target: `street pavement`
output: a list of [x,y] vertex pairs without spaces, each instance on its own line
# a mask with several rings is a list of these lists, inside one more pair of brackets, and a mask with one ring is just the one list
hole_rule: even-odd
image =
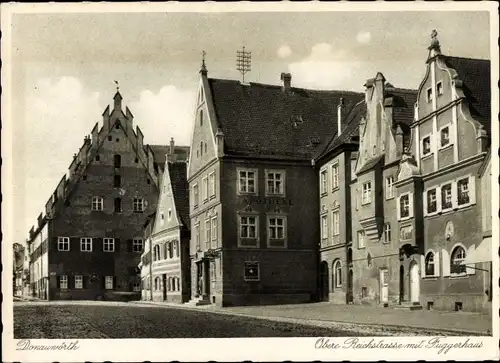
[[[116,337],[225,337],[229,330],[229,337],[306,336],[342,336],[359,335],[382,336],[459,335],[491,335],[491,316],[476,313],[431,311],[408,311],[362,305],[337,305],[329,303],[265,306],[233,307],[220,308],[212,305],[200,307],[159,302],[128,302],[61,301],[45,302],[16,302],[14,311],[15,317],[15,325],[19,334],[26,330],[25,323],[34,324],[33,331],[41,330],[37,334],[48,335],[59,334],[56,329],[44,331],[43,324],[28,321],[25,317],[39,314],[46,316],[63,311],[69,321],[80,319],[82,327],[88,325],[94,329],[89,328],[83,333]],[[160,328],[160,336],[154,335],[158,325],[164,324],[177,327],[165,331]],[[210,328],[198,330],[194,333],[186,326],[207,324]],[[127,330],[130,325],[129,336],[124,336],[122,330]],[[118,315],[115,308],[124,313]],[[144,323],[136,323],[137,318]],[[73,334],[69,331],[60,334]],[[185,323],[177,326],[181,320]]]

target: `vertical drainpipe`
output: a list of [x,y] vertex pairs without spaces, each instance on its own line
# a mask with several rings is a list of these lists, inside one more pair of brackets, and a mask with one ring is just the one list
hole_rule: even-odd
[[152,256],[152,251],[151,246],[152,248],[151,239],[151,234],[148,239],[150,257],[149,270],[149,284],[150,298],[152,302],[153,300],[153,292],[152,288],[153,284],[152,273],[152,261],[153,263]]

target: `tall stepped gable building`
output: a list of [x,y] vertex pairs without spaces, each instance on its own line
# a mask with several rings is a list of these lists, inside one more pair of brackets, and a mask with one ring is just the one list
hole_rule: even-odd
[[190,243],[192,301],[198,304],[214,303],[223,306],[248,304],[309,302],[317,299],[318,275],[318,250],[319,226],[317,213],[318,207],[318,178],[311,164],[312,155],[337,132],[337,105],[342,101],[347,112],[363,98],[363,94],[340,91],[315,91],[292,87],[290,74],[282,73],[282,86],[209,78],[203,63],[198,93],[196,114],[188,167],[188,179],[190,191],[191,245]]
[[[29,232],[30,272],[32,295],[48,300],[69,299],[113,299],[125,294],[140,293],[140,277],[137,273],[137,267],[143,248],[143,226],[147,215],[156,209],[160,181],[169,147],[158,145],[143,145],[143,133],[139,128],[133,129],[133,116],[128,107],[122,112],[122,97],[118,91],[114,97],[114,109],[107,107],[103,114],[103,124],[100,131],[96,122],[90,136],[85,136],[83,144],[70,165],[68,174],[63,177],[45,205],[45,211],[39,215],[37,223]],[[187,148],[174,147],[172,151],[186,158]]]

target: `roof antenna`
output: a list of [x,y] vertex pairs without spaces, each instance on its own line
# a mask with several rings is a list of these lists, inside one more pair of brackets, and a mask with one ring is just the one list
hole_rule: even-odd
[[245,51],[245,47],[243,46],[241,51],[237,50],[237,69],[242,75],[242,83],[246,82],[245,81],[245,74],[251,70],[251,52]]

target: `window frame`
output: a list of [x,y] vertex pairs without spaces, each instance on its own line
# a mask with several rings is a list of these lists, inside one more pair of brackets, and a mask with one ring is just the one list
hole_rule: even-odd
[[331,211],[333,212],[331,213],[332,217],[332,236],[335,237],[340,235],[340,208],[337,208]]
[[[342,287],[342,263],[340,259],[337,259],[334,263],[333,267],[334,273],[334,289],[341,289]],[[338,271],[340,271],[340,276],[338,276]]]
[[[254,195],[258,194],[258,169],[254,168],[237,168],[237,194],[240,195]],[[253,181],[254,183],[254,188],[253,192],[249,192],[248,189],[249,184],[249,180],[252,180],[248,177],[248,173],[254,173]],[[241,173],[246,173],[245,182],[246,180],[246,191],[242,191],[242,180],[240,172]]]
[[218,215],[214,216],[210,219],[211,223],[211,248],[214,249],[218,247]]
[[[397,201],[397,217],[398,221],[402,221],[407,220],[413,218],[413,193],[411,192],[407,192],[399,195]],[[402,216],[401,203],[401,199],[404,197],[408,197],[408,215],[406,216]]]
[[[423,196],[424,198],[423,202],[424,206],[424,216],[432,216],[437,214],[440,213],[441,205],[441,196],[440,187],[438,186],[433,186],[426,189]],[[435,211],[429,212],[429,192],[432,192],[430,191],[435,191],[435,203],[436,207]]]
[[432,87],[430,87],[426,89],[426,99],[427,103],[428,103],[432,102],[434,94]]
[[[436,83],[436,93],[438,97],[444,94],[444,90],[443,81],[441,80],[437,82]],[[441,90],[439,86],[439,85],[441,85]]]
[[[69,288],[69,280],[68,275],[59,275],[59,289],[62,290],[68,290]],[[64,288],[63,285],[63,281],[64,283]]]
[[[392,228],[390,223],[388,222],[384,224],[384,233],[383,242],[384,244],[388,244],[392,242]],[[390,238],[387,238],[388,237]]]
[[[92,252],[93,248],[93,239],[90,237],[81,237],[80,240],[80,252]],[[88,246],[90,246],[90,249],[87,249]],[[85,250],[84,248],[85,245]]]
[[324,169],[320,170],[320,189],[321,195],[326,195],[328,192],[328,171],[326,168],[322,168]]
[[[260,248],[260,240],[259,219],[259,215],[256,213],[240,213],[237,215],[238,229],[238,248]],[[255,218],[255,237],[242,237],[243,224],[242,223],[242,218]],[[254,241],[253,245],[247,244],[242,244],[242,241]],[[253,226],[247,222],[246,226]]]
[[[260,262],[258,261],[245,261],[244,264],[244,281],[249,281],[256,282],[260,281]],[[248,278],[247,275],[247,269],[249,269],[252,267],[247,267],[247,265],[251,265],[249,264],[255,265],[257,270],[257,277],[255,278]]]
[[143,213],[145,209],[144,202],[144,198],[140,197],[134,197],[133,200],[133,212],[138,213]]
[[[432,155],[433,155],[434,150],[433,149],[433,137],[432,133],[428,133],[428,134],[423,135],[420,141],[420,147],[421,153],[420,157],[421,159],[429,157]],[[429,150],[426,154],[425,151],[425,146],[424,148],[425,141],[428,137],[429,141]]]
[[208,174],[209,179],[209,195],[210,199],[215,198],[216,196],[216,189],[215,185],[216,185],[215,175],[215,171],[213,171]]
[[[285,197],[286,195],[286,172],[285,170],[275,169],[265,169],[265,195],[268,196],[275,197],[277,196],[281,197]],[[276,186],[276,175],[280,175],[280,191],[279,193],[273,192],[270,191],[269,186],[269,182],[272,180],[269,178],[269,174],[273,174],[273,187],[275,190]]]
[[[394,175],[390,175],[385,177],[385,199],[388,200],[392,199],[395,197],[394,192],[394,184],[395,180]],[[389,184],[389,180],[392,180],[391,184],[390,182]],[[390,189],[390,195],[388,192]]]
[[456,245],[452,247],[450,254],[450,276],[453,277],[467,276],[467,267],[464,263],[460,264],[460,266],[463,266],[463,271],[458,273],[453,271],[453,266],[455,263],[454,262],[458,259],[454,258],[454,254],[457,249],[461,249],[463,252],[464,256],[458,260],[463,261],[465,261],[467,256],[467,249],[461,244],[456,244]]
[[[450,211],[454,209],[454,183],[453,181],[449,181],[441,184],[439,189],[440,193],[439,196],[441,209],[440,212],[443,213]],[[443,193],[444,187],[449,185],[450,187],[450,195],[449,193],[450,199],[449,207],[445,207],[445,206],[443,202]]]
[[[362,205],[367,205],[371,203],[372,201],[372,182],[370,179],[369,181],[363,182],[362,185]],[[367,192],[365,195],[365,185],[369,185],[369,188],[367,188]],[[366,200],[365,196],[368,195],[368,197]]]
[[[103,238],[103,252],[115,252],[115,238],[108,237],[104,237],[106,238]],[[112,246],[112,248],[113,249],[109,250],[109,246]],[[106,249],[106,245],[107,247],[108,249]]]
[[[267,218],[267,248],[287,248],[287,216],[280,214],[268,214],[266,220]],[[281,227],[283,235],[283,238],[271,238],[271,228],[276,228],[276,236],[278,236],[278,232]],[[275,242],[277,241],[282,241],[282,245],[279,246],[275,245],[271,245],[271,242]],[[276,219],[276,225],[271,225],[271,219]],[[278,219],[282,221],[282,225],[277,224]]]
[[331,190],[334,191],[335,191],[340,188],[340,181],[339,172],[340,170],[338,161],[337,161],[331,165]]
[[[210,218],[206,218],[204,222],[204,236],[205,248],[206,250],[211,249],[211,220]],[[208,229],[207,227],[208,225]]]
[[[105,290],[113,290],[114,288],[114,276],[105,276]],[[110,281],[110,285],[109,283]],[[109,287],[110,286],[112,287]]]
[[208,175],[202,177],[202,202],[204,203],[208,202],[209,196]]
[[[437,265],[436,257],[436,253],[432,250],[431,250],[427,252],[424,257],[424,277],[436,277],[436,263]],[[432,254],[432,274],[428,273],[429,258]]]
[[[58,246],[57,250],[62,252],[66,252],[70,251],[70,238],[68,237],[61,236],[59,237],[58,238],[58,242],[57,246]],[[61,246],[65,246],[68,248],[61,248]]]
[[324,240],[328,240],[329,236],[329,231],[328,214],[324,213],[326,214],[321,215],[321,238],[324,242]]
[[194,227],[195,229],[195,245],[196,251],[201,251],[201,227],[200,222],[197,222]]
[[[366,247],[366,241],[365,239],[366,235],[364,230],[358,230],[356,235],[357,241],[357,248],[360,249],[365,249]],[[361,241],[363,242],[361,246],[360,240]]]
[[[438,149],[440,150],[445,149],[453,145],[452,138],[452,123],[447,123],[439,128],[439,138]],[[444,129],[448,128],[448,141],[449,142],[444,145],[442,143],[442,133]]]
[[83,275],[75,275],[74,278],[74,285],[75,289],[83,289],[83,279],[84,279]]
[[194,183],[192,188],[193,198],[193,209],[194,209],[198,208],[199,204],[199,190],[198,183]]
[[94,211],[103,211],[103,198],[99,196],[93,196],[92,199],[91,206],[91,210]]
[[[475,175],[470,174],[463,176],[459,177],[454,180],[454,184],[453,191],[455,195],[454,200],[456,203],[456,208],[458,209],[467,207],[476,203],[476,194],[475,179]],[[459,192],[459,182],[468,178],[468,192],[469,202],[467,203],[459,204],[460,193]]]
[[[144,242],[142,238],[141,238],[135,237],[137,238],[133,238],[132,247],[132,251],[136,253],[142,253],[144,249]],[[140,246],[140,250],[136,250],[136,246]],[[136,243],[139,242],[140,240],[140,243]]]

